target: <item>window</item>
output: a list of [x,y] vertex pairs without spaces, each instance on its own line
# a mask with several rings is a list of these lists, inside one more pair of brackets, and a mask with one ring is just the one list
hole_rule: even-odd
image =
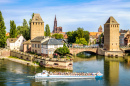
[[46,49],[46,54],[48,54],[48,51]]
[[24,40],[23,41],[24,43]]
[[38,44],[38,48],[40,48],[40,44]]
[[34,44],[32,44],[32,47],[34,47]]
[[40,46],[43,48],[43,45]]
[[35,48],[37,48],[37,44],[35,44]]
[[19,41],[20,43],[20,40]]
[[46,49],[48,46],[49,45],[46,45]]
[[43,54],[43,50],[42,48],[42,52]]
[[49,54],[51,54],[51,51],[49,51]]
[[29,49],[29,45],[27,45],[27,51]]

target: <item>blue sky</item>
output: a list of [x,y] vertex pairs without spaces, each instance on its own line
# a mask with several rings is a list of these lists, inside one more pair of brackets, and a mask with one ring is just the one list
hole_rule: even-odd
[[9,32],[10,26],[10,20],[14,20],[17,26],[22,25],[23,19],[26,19],[28,22],[31,17],[32,13],[39,13],[41,16],[45,24],[49,24],[51,32],[53,29],[54,19],[55,15],[57,16],[57,20],[58,26],[62,26],[64,32],[75,30],[79,27],[83,27],[85,31],[86,30],[87,30],[91,32],[95,32],[98,31],[98,27],[102,24],[102,28],[104,24],[110,16],[113,16],[117,21],[120,25],[120,29],[130,29],[130,1],[128,0],[0,0],[0,9],[2,12],[4,19],[6,27],[7,28],[6,31]]

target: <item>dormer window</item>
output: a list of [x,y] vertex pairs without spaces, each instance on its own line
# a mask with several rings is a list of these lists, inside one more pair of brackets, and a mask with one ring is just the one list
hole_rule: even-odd
[[13,39],[10,40],[13,41]]

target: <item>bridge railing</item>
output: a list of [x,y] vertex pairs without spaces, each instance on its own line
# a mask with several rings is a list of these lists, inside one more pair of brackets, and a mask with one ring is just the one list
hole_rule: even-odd
[[85,49],[83,48],[88,49],[89,49],[92,48],[90,49],[95,48],[100,48],[98,47],[93,46],[95,47],[87,47],[79,46],[75,46],[73,47],[68,47],[71,48],[75,48],[79,49],[77,48],[81,49]]
[[124,46],[120,46],[120,48],[125,48],[123,49],[127,48],[130,48],[130,46],[126,46],[128,45]]

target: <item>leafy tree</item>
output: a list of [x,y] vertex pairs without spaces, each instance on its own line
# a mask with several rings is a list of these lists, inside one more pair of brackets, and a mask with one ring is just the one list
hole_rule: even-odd
[[[87,43],[88,45],[89,41],[89,32],[88,31],[84,31],[84,29],[79,27],[79,29],[78,27],[76,31],[69,32],[71,31],[67,32],[68,39],[67,37],[68,41],[68,43],[79,43],[78,41],[84,40],[85,39],[85,43],[84,41],[83,44],[87,45],[85,44]],[[80,44],[82,44],[82,43],[81,41]],[[80,39],[83,38],[84,38],[84,39]],[[75,41],[77,40],[77,42]],[[86,41],[87,41],[88,42],[86,42]],[[77,38],[77,39],[76,39],[76,38]]]
[[6,44],[6,30],[4,29],[6,29],[3,16],[2,17],[2,12],[0,10],[0,47],[4,48]]
[[88,31],[84,31],[84,34],[83,39],[84,37],[87,42],[87,46],[89,42],[89,32]]
[[70,54],[70,50],[69,49],[65,44],[65,42],[63,46],[64,47],[57,48],[55,51],[55,53],[59,53],[57,54],[65,56],[66,54]]
[[48,24],[46,24],[45,31],[44,35],[45,33],[45,36],[50,36],[50,28]]
[[79,44],[87,45],[87,40],[86,42],[85,38],[79,38],[81,39],[76,38],[76,43]]
[[77,37],[79,38],[83,38],[84,34],[84,29],[79,27],[78,29],[77,27]]
[[31,22],[34,15],[34,14],[33,12],[32,17],[29,21],[29,25],[31,26]]
[[63,39],[63,37],[64,39],[63,34],[60,34],[56,33],[52,35],[53,38],[58,39]]
[[22,34],[25,39],[28,40],[30,39],[30,28],[29,28],[26,20],[24,18],[23,22],[23,26],[18,26],[17,28],[17,32],[18,34]]
[[10,38],[16,38],[17,36],[16,24],[15,23],[12,19],[12,22],[10,19]]

